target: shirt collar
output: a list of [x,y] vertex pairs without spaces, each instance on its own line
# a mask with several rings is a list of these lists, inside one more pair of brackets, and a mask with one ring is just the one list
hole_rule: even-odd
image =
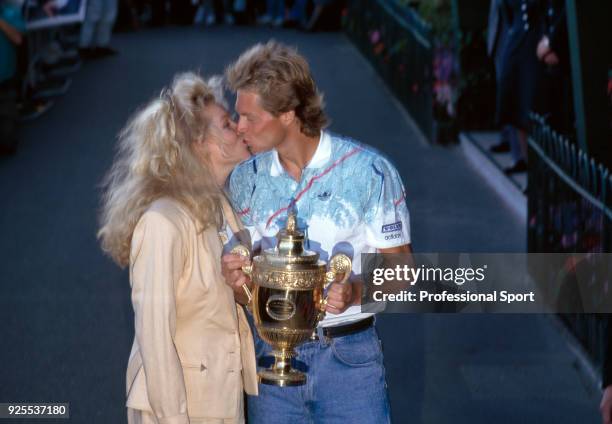
[[[306,167],[308,169],[314,169],[323,167],[329,160],[332,152],[331,137],[326,131],[321,131],[319,142],[315,153]],[[271,176],[275,177],[280,175],[284,172],[284,168],[280,162],[277,150],[273,148],[272,153],[272,161],[270,171]]]

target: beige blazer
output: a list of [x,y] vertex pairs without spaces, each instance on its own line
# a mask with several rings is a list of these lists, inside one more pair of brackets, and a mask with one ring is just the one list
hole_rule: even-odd
[[[127,369],[127,407],[153,412],[160,424],[188,423],[188,418],[228,418],[235,417],[243,387],[248,394],[257,394],[256,366],[252,335],[242,306],[235,304],[232,288],[225,284],[220,265],[222,246],[217,229],[211,228],[198,233],[197,224],[188,211],[176,201],[164,197],[154,202],[140,219],[133,233],[130,262],[130,278],[135,319],[135,337]],[[224,205],[225,215],[232,209]]]

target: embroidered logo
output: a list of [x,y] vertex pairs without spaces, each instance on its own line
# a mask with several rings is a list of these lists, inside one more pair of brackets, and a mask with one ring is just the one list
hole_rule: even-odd
[[399,231],[402,229],[402,223],[403,222],[399,221],[398,222],[391,224],[383,225],[381,230],[383,234],[386,233],[394,232]]
[[330,198],[331,194],[329,191],[324,191],[324,192],[317,194],[318,199],[324,201],[328,200]]

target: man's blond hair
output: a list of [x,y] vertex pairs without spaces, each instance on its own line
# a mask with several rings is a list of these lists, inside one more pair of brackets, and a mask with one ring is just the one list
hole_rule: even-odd
[[232,64],[226,70],[226,78],[229,86],[233,91],[244,90],[253,91],[259,95],[261,106],[274,116],[293,110],[300,122],[302,133],[310,137],[316,137],[329,122],[324,112],[323,94],[319,92],[313,79],[307,61],[295,49],[272,40],[264,44],[259,43],[248,49]]

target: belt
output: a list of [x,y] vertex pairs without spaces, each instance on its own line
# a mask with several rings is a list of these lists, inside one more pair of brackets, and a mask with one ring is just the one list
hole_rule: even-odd
[[353,322],[343,325],[323,327],[322,332],[325,337],[332,338],[344,336],[357,333],[365,330],[371,327],[374,323],[374,317],[371,316],[365,319]]

